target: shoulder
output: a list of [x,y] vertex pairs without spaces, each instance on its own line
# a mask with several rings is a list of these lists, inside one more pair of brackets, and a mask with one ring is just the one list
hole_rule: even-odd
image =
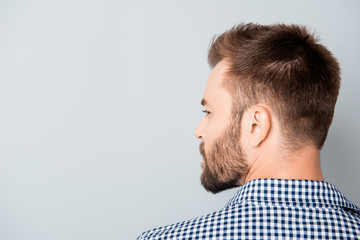
[[216,229],[220,230],[221,226],[230,222],[232,218],[240,212],[236,210],[237,206],[228,206],[218,211],[211,213],[185,221],[165,226],[152,229],[141,234],[136,240],[147,240],[170,239],[192,239],[196,236],[209,238],[216,237],[217,232]]

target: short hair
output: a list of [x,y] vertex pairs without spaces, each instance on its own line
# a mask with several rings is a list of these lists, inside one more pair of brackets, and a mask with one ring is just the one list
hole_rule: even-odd
[[267,25],[262,25],[250,23],[246,24],[242,23],[235,26],[220,35],[215,37],[211,42],[208,54],[209,66],[214,67],[219,62],[224,59],[230,63],[223,85],[233,96],[233,115],[238,114],[252,106],[262,102],[269,104],[280,123],[282,140],[286,149],[295,150],[309,144],[314,145],[317,149],[321,149],[327,136],[333,117],[340,86],[340,68],[336,59],[326,47],[319,43],[319,39],[304,26],[279,24]]

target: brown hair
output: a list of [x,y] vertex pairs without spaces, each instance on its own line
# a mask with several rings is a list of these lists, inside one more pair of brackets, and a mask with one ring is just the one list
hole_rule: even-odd
[[233,95],[233,114],[236,115],[256,104],[261,102],[269,104],[279,121],[284,148],[291,150],[296,150],[307,144],[313,144],[320,150],[324,143],[333,118],[334,110],[340,87],[340,68],[336,59],[326,47],[320,44],[318,39],[303,26],[279,24],[269,25],[250,24],[238,24],[212,40],[208,55],[208,62],[212,68],[220,61],[224,59],[229,62],[229,69],[223,86]]

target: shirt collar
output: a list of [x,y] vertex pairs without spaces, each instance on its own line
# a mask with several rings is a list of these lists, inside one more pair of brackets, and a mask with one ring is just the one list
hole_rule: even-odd
[[247,201],[256,202],[281,203],[294,204],[319,204],[324,205],[339,206],[352,209],[356,211],[360,211],[358,207],[350,201],[333,185],[324,181],[285,179],[272,179],[268,178],[266,179],[255,179],[248,182],[243,185],[227,204],[226,207],[235,204]]

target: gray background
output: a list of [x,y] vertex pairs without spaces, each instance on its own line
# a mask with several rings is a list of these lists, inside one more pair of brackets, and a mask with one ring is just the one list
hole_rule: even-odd
[[134,239],[142,232],[151,228],[193,218],[222,208],[237,189],[214,195],[205,191],[199,183],[201,155],[198,150],[200,141],[194,137],[194,130],[203,115],[200,102],[210,69],[207,64],[207,50],[211,38],[238,23],[250,21],[265,24],[281,22],[307,25],[316,30],[322,41],[337,57],[342,67],[342,84],[333,122],[321,155],[323,171],[326,180],[334,184],[355,204],[360,205],[359,180],[359,125],[360,119],[358,93],[360,89],[359,79],[360,1],[136,1],[84,0],[32,1],[0,0],[0,239]]

